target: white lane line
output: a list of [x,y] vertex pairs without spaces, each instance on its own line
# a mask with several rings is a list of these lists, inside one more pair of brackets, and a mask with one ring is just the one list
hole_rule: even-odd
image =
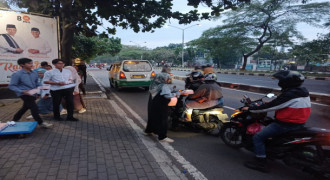
[[[163,171],[169,179],[188,179],[180,171],[171,161],[164,151],[161,150],[156,147],[156,143],[144,136],[142,136],[144,130],[134,123],[134,121],[127,117],[127,114],[121,109],[117,106],[115,100],[109,100],[112,106],[118,114],[124,115],[126,119],[142,141],[147,148],[150,153],[152,154]],[[206,180],[207,178],[199,171],[177,151],[168,143],[160,143],[172,156],[172,157],[178,161],[187,172],[191,174],[194,179],[199,180]],[[118,96],[112,92],[112,94],[117,100],[119,102],[145,127],[147,123]],[[92,75],[95,75],[91,72],[90,74],[101,88],[101,83]]]
[[[180,163],[185,170],[192,175],[194,179],[199,180],[203,180],[207,179],[203,174],[188,161],[177,151],[168,143],[160,143],[172,156],[175,159]],[[133,110],[122,100],[114,93],[111,94],[130,112],[144,127],[146,126],[146,122]],[[136,132],[142,134],[143,130],[140,128],[138,128],[140,129]],[[150,148],[146,145],[148,149]],[[172,166],[174,166],[173,163]]]
[[113,108],[116,112],[117,113],[124,116],[127,121],[136,133],[139,138],[149,151],[155,159],[157,163],[158,163],[162,170],[168,178],[168,179],[179,180],[185,180],[187,179],[173,163],[170,157],[168,157],[167,153],[157,147],[157,144],[149,137],[147,137],[143,135],[143,131],[132,119],[128,118],[126,113],[120,108],[114,100],[109,100],[110,103]]
[[234,108],[227,106],[222,106],[225,108],[232,110],[236,110],[238,108]]

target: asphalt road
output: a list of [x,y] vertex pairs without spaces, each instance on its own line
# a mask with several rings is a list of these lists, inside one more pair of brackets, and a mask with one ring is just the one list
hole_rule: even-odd
[[[242,84],[262,86],[272,88],[279,88],[277,85],[277,80],[275,80],[269,77],[259,76],[238,75],[224,74],[222,74],[218,73],[217,75],[218,81],[222,81],[225,82]],[[320,80],[314,80],[306,79],[303,86],[305,86],[310,92],[321,93],[330,94],[330,81]],[[190,72],[186,71],[173,71],[171,72],[175,75],[181,76],[185,76]],[[160,70],[156,70],[156,72],[160,72]]]
[[[257,172],[246,168],[241,164],[246,160],[250,160],[254,154],[243,149],[239,150],[235,150],[228,147],[222,142],[220,138],[201,133],[195,133],[183,130],[179,132],[168,132],[168,136],[176,140],[172,145],[184,158],[190,162],[202,173],[209,179],[261,179],[310,179],[314,178],[310,175],[289,167],[278,161],[269,162],[273,170],[268,174]],[[109,89],[118,96],[146,121],[147,121],[147,110],[148,92],[143,90],[142,88],[135,88],[125,89],[119,92],[109,88],[109,83],[107,73],[107,71],[101,70],[92,70],[91,72],[101,83],[104,87]],[[330,129],[330,120],[327,112],[330,106],[325,106],[316,104],[312,104],[312,114],[307,123],[307,126],[315,126]],[[253,99],[263,96],[260,94],[252,93],[228,89],[223,89],[226,106],[231,108],[226,108],[224,112],[229,115],[233,112],[232,108],[236,108],[241,106],[240,100],[245,93]],[[174,83],[179,89],[183,88],[183,81],[176,81],[175,79]]]

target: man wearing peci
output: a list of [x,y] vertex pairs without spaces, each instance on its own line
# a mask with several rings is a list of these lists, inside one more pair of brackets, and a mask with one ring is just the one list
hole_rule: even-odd
[[21,38],[16,35],[17,30],[15,25],[11,24],[7,24],[6,27],[7,34],[1,34],[0,37],[0,54],[5,54],[9,53],[20,54],[26,49],[26,46],[24,42]]
[[51,52],[51,48],[46,40],[42,39],[40,36],[40,30],[37,28],[33,27],[32,29],[31,27],[31,33],[33,37],[30,40],[29,38],[29,43],[28,52],[31,54],[40,54],[45,55],[50,52]]

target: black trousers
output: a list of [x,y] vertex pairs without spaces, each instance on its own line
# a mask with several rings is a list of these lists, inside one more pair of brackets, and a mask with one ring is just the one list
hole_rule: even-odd
[[69,88],[67,89],[63,89],[54,91],[50,91],[51,95],[53,99],[53,110],[54,118],[59,118],[60,116],[60,112],[59,107],[62,101],[62,98],[64,98],[66,102],[67,112],[67,118],[71,118],[73,117],[74,103],[73,98],[74,98],[73,94],[74,88]]
[[23,105],[19,111],[14,115],[13,120],[14,121],[19,121],[20,119],[28,109],[30,109],[32,116],[38,123],[38,124],[42,124],[43,122],[39,114],[39,111],[36,102],[35,103],[36,98],[33,96],[23,95],[19,97],[23,100]]
[[86,84],[87,76],[87,72],[85,71],[83,71],[84,83],[85,84]]

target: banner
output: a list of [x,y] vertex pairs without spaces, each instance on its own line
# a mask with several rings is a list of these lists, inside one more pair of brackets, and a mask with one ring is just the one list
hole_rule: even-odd
[[58,43],[57,22],[56,18],[51,18],[14,12],[0,10],[0,80],[0,84],[9,84],[11,75],[22,68],[17,63],[17,59],[24,57],[29,58],[33,60],[34,68],[39,68],[42,61],[47,61],[51,65],[51,60],[58,58]]

